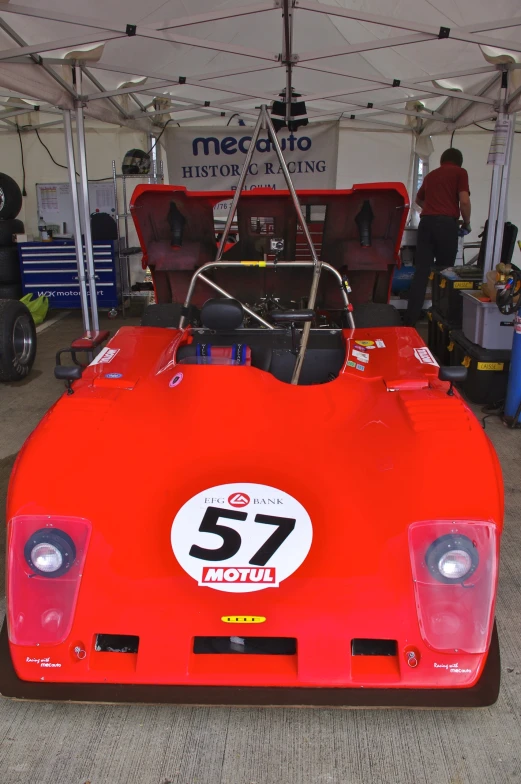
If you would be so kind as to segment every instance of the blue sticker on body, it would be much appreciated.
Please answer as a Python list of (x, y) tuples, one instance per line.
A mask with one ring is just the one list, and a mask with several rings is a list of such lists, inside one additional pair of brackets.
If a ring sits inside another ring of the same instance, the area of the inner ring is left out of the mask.
[(123, 377), (123, 374), (119, 373), (107, 373), (109, 374), (105, 374), (104, 377), (110, 379), (118, 379)]
[(361, 371), (365, 371), (365, 366), (361, 364), (356, 364), (356, 369)]
[(169, 387), (172, 388), (178, 386), (181, 382), (183, 378), (183, 374), (184, 373), (180, 372), (173, 377), (169, 383)]

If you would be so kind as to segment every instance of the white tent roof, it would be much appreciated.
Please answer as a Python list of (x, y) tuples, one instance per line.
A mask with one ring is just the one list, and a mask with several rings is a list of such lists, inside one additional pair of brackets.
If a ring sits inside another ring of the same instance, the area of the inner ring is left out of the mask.
[[(273, 0), (261, 3), (255, 0), (191, 0), (190, 4), (177, 0), (89, 0), (26, 0), (26, 7), (0, 0), (0, 91), (4, 104), (7, 96), (26, 97), (41, 103), (42, 112), (54, 107), (72, 107), (75, 97), (69, 53), (85, 62), (82, 96), (87, 96), (87, 114), (107, 121), (150, 128), (148, 114), (162, 122), (169, 116), (180, 122), (239, 113), (247, 123), (254, 117), (258, 104), (271, 102), (286, 85), (286, 60), (292, 63), (292, 86), (305, 97), (310, 120), (342, 119), (405, 129), (436, 133), (496, 116), (501, 98), (511, 99), (507, 109), (514, 112), (520, 105), (521, 64), (521, 11), (519, 0), (375, 0)], [(501, 69), (508, 71), (508, 90), (501, 92)], [(0, 120), (8, 125), (15, 109), (10, 102), (10, 115), (0, 111)], [(292, 34), (291, 44), (284, 46), (285, 19)]]

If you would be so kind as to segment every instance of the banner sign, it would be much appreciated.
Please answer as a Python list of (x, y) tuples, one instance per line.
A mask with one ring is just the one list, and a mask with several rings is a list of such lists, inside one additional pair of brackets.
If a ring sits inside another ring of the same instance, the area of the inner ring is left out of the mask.
[[(171, 184), (181, 185), (190, 190), (235, 190), (251, 138), (251, 129), (244, 127), (218, 127), (200, 126), (196, 127), (168, 128), (165, 132), (169, 180)], [(311, 124), (292, 133), (285, 128), (276, 135), (296, 189), (333, 189), (336, 185), (338, 138), (338, 122)], [(265, 131), (260, 133), (245, 185), (246, 190), (258, 188), (288, 189), (272, 142)], [(222, 208), (226, 212), (227, 205)]]

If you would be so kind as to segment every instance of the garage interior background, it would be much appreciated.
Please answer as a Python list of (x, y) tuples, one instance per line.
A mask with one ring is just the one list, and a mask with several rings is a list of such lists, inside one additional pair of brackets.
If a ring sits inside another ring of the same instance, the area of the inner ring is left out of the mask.
[[(339, 136), (337, 188), (350, 188), (353, 184), (374, 181), (400, 181), (410, 188), (411, 170), (411, 152), (414, 142), (412, 133), (387, 130), (359, 130), (341, 126)], [(492, 133), (472, 127), (456, 130), (452, 144), (463, 152), (465, 168), (469, 171), (472, 206), (472, 232), (467, 241), (476, 241), (488, 214), (492, 167), (486, 164)], [(149, 138), (147, 134), (88, 120), (86, 127), (87, 154), (90, 179), (111, 178), (113, 159), (119, 168), (126, 151), (134, 147), (149, 149)], [(33, 131), (22, 133), (27, 193), (20, 217), (25, 222), (27, 233), (37, 235), (36, 182), (67, 182), (68, 172), (55, 165)], [(5, 132), (0, 135), (2, 170), (22, 185), (23, 177), (19, 138), (17, 132)], [(509, 219), (517, 224), (521, 218), (521, 136), (517, 132), (515, 139), (509, 193)], [(38, 133), (58, 163), (66, 165), (63, 129), (58, 126), (51, 129), (42, 128)], [(444, 149), (450, 146), (451, 133), (431, 136), (434, 148), (428, 163), (431, 169), (439, 165), (439, 158)], [(165, 168), (165, 181), (169, 180), (165, 154), (162, 158)], [(493, 123), (489, 122), (483, 126), (493, 129)]]

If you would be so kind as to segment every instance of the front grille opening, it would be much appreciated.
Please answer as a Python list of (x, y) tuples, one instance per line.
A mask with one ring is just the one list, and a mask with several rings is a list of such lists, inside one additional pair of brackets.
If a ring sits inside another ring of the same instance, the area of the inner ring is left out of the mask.
[(352, 656), (397, 656), (397, 640), (362, 638), (356, 638), (351, 640), (351, 650)]
[(247, 637), (233, 636), (229, 637), (219, 636), (196, 636), (194, 640), (193, 650), (194, 654), (250, 654), (273, 655), (296, 655), (296, 638), (274, 637)]
[(132, 635), (96, 634), (95, 643), (95, 650), (99, 652), (109, 652), (118, 653), (137, 654), (139, 646), (139, 637)]

